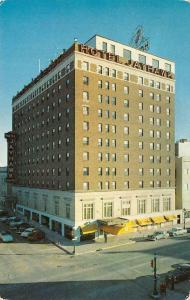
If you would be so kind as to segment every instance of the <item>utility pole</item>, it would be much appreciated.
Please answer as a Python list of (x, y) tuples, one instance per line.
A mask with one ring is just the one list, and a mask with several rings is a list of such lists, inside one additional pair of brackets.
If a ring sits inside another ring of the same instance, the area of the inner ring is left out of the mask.
[(186, 209), (184, 207), (183, 212), (183, 221), (184, 223), (183, 226), (184, 224), (183, 228), (186, 229)]
[(152, 298), (157, 299), (161, 298), (160, 297), (159, 293), (157, 289), (157, 260), (156, 253), (154, 253), (154, 257), (152, 261), (151, 260), (151, 265), (153, 268), (154, 276), (153, 274), (154, 282), (154, 286), (152, 296)]

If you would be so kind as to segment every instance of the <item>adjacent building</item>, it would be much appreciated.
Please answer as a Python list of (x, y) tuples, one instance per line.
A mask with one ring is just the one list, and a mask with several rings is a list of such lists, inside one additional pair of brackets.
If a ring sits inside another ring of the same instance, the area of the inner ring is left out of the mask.
[(7, 167), (0, 167), (0, 209), (1, 209), (5, 208), (7, 195), (8, 193), (8, 188), (6, 179), (7, 177)]
[(189, 211), (190, 211), (190, 142), (186, 139), (182, 139), (177, 142), (176, 143), (175, 147), (176, 147), (176, 195), (176, 208), (179, 209), (183, 209)]
[(141, 225), (149, 225), (155, 222), (151, 218), (160, 217), (160, 223), (175, 219), (175, 169), (174, 114), (175, 78), (175, 64), (170, 60), (156, 56), (103, 37), (95, 35), (84, 44), (75, 42), (68, 50), (63, 53), (14, 97), (12, 102), (13, 114), (13, 125), (12, 132), (8, 135), (13, 137), (12, 143), (14, 150), (11, 154), (11, 160), (12, 168), (11, 179), (14, 183), (14, 193), (17, 197), (17, 210), (25, 216), (43, 224), (65, 236), (80, 235), (82, 226), (101, 220), (120, 218), (132, 220), (144, 220)]

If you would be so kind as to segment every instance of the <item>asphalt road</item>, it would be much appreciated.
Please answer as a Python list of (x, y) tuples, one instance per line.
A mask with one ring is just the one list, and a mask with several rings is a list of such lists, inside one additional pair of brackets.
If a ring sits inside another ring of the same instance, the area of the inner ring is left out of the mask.
[[(153, 242), (147, 241), (140, 241), (135, 244), (89, 254), (82, 255), (73, 257), (66, 254), (51, 244), (31, 244), (18, 239), (17, 243), (7, 244), (0, 244), (0, 296), (10, 300), (28, 300), (33, 299), (38, 300), (54, 300), (58, 299), (71, 300), (101, 299), (118, 300), (134, 300), (148, 299), (153, 287), (153, 271), (150, 265), (150, 261), (153, 257), (155, 251), (157, 254), (158, 273), (161, 280), (170, 269), (171, 271), (173, 265), (184, 262), (190, 262), (190, 233), (186, 236)], [(187, 282), (187, 289), (184, 293), (184, 297), (190, 289)]]

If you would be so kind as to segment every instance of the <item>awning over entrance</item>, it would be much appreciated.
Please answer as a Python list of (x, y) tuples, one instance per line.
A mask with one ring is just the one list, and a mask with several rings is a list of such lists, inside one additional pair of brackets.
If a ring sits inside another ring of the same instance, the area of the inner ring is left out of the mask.
[(172, 221), (176, 219), (177, 217), (174, 215), (166, 215), (164, 216), (167, 221)]
[(128, 227), (138, 227), (139, 226), (136, 221), (137, 220), (129, 220), (127, 224), (125, 225)]
[(101, 225), (100, 227), (102, 231), (104, 231), (106, 233), (114, 235), (118, 235), (122, 234), (127, 233), (127, 231), (125, 227), (125, 224), (124, 226), (122, 225)]
[(151, 217), (151, 218), (153, 222), (153, 223), (158, 224), (166, 222), (166, 218), (165, 220), (164, 216), (154, 216), (156, 217)]
[(95, 224), (91, 224), (87, 225), (81, 226), (81, 232), (83, 235), (88, 234), (95, 233), (98, 229), (97, 225)]
[(137, 219), (138, 224), (141, 226), (151, 225), (152, 223), (151, 219), (149, 218), (144, 218), (140, 219)]

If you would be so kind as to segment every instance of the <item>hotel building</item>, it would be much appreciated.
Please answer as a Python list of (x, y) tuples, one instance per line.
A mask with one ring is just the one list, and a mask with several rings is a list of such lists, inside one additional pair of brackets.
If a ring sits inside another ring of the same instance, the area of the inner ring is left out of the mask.
[(82, 225), (102, 220), (121, 218), (132, 220), (137, 220), (141, 218), (158, 217), (164, 220), (175, 211), (175, 160), (174, 127), (175, 63), (170, 60), (156, 56), (103, 37), (95, 35), (84, 44), (75, 42), (67, 51), (63, 53), (14, 97), (12, 102), (13, 114), (13, 127), (12, 131), (14, 150), (12, 155), (13, 165), (10, 175), (10, 179), (14, 184), (14, 192), (17, 197), (17, 210), (29, 218), (41, 223), (65, 236), (80, 236)]

